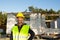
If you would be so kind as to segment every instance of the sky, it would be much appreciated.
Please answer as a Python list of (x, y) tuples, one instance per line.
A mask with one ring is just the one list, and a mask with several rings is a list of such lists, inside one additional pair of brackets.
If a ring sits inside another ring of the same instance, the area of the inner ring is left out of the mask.
[(56, 11), (59, 10), (60, 10), (60, 0), (0, 0), (0, 11), (11, 12), (20, 12), (18, 11), (22, 12), (26, 10), (27, 9), (28, 11), (28, 7), (31, 6), (38, 7), (36, 8), (48, 9), (48, 10), (52, 8), (52, 9)]

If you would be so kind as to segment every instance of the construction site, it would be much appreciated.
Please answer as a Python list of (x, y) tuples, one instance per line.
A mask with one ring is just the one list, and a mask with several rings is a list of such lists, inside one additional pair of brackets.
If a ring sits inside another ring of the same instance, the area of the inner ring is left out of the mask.
[(60, 0), (0, 0), (0, 40), (60, 40), (60, 3), (59, 5), (60, 1)]
[[(35, 13), (27, 12), (23, 12), (26, 17), (25, 21), (24, 22), (30, 25), (30, 28), (34, 31), (35, 35), (34, 39), (32, 40), (60, 40), (60, 14), (47, 14)], [(7, 20), (6, 27), (0, 27), (0, 40), (10, 40), (11, 28), (17, 23), (15, 15), (18, 13), (7, 13)], [(47, 19), (49, 20), (46, 19), (47, 16), (51, 17), (52, 16), (56, 16), (56, 18), (52, 20)], [(30, 18), (27, 18), (28, 17)]]

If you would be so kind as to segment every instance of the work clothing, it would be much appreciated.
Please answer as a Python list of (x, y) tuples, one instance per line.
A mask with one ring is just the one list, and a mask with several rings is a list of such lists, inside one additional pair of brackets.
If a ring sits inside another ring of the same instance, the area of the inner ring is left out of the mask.
[[(11, 32), (11, 37), (10, 37), (10, 40), (15, 40), (13, 38), (14, 35), (13, 35), (14, 33), (13, 32), (14, 30), (18, 29), (18, 31), (15, 31), (15, 32), (18, 32), (23, 35), (22, 36), (25, 36), (20, 38), (20, 40), (32, 40), (35, 34), (34, 33), (32, 30), (29, 28), (29, 25), (26, 24), (21, 25), (21, 27), (18, 26), (18, 25), (15, 25), (16, 28), (13, 27), (13, 29), (15, 29)], [(29, 37), (29, 39), (26, 38), (28, 37), (28, 33), (30, 33), (31, 36)], [(23, 38), (23, 39), (21, 39), (21, 38)], [(23, 32), (21, 33), (21, 32)], [(24, 26), (25, 25), (25, 26)], [(25, 28), (26, 28), (26, 29)], [(23, 31), (22, 31), (23, 30)], [(22, 33), (23, 33), (23, 34)], [(21, 36), (21, 35), (20, 36)], [(17, 38), (18, 39), (18, 38)]]

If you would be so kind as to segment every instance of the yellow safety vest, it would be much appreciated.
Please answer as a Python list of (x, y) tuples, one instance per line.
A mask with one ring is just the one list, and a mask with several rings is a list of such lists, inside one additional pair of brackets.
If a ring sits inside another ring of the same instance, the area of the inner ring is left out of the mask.
[(13, 40), (28, 40), (28, 36), (29, 32), (28, 34), (29, 29), (29, 25), (23, 25), (19, 33), (18, 26), (14, 26), (12, 29), (13, 35)]

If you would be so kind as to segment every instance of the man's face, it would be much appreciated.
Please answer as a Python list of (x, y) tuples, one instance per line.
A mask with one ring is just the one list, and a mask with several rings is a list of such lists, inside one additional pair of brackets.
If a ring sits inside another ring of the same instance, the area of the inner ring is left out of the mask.
[(20, 17), (17, 18), (19, 24), (22, 24), (24, 22), (24, 18)]

